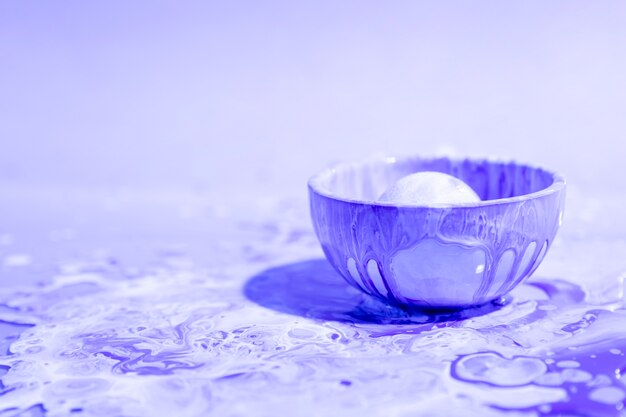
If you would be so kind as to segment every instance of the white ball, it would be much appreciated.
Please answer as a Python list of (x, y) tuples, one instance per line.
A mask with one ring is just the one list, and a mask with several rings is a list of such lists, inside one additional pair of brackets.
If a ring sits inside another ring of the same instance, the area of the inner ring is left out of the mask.
[(457, 178), (447, 174), (436, 172), (419, 172), (403, 177), (397, 181), (383, 193), (379, 199), (381, 201), (412, 205), (455, 204), (470, 203), (482, 201), (472, 188), (462, 181)]

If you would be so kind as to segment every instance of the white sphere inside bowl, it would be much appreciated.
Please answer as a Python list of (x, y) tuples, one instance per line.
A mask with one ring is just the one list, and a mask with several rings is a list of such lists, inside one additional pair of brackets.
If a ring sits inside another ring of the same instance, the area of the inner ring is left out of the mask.
[(479, 197), (470, 186), (461, 180), (453, 176), (438, 172), (431, 172), (418, 172), (404, 177), (398, 180), (380, 196), (379, 201), (401, 204), (417, 205), (454, 204), (472, 203), (481, 201)]

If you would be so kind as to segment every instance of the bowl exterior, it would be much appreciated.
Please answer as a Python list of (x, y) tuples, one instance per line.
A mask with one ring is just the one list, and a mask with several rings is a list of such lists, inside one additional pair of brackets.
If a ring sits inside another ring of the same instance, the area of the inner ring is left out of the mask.
[(545, 256), (555, 237), (563, 215), (565, 191), (564, 186), (548, 194), (513, 202), (471, 207), (430, 208), (426, 207), (399, 207), (346, 201), (322, 195), (309, 186), (310, 208), (314, 228), (327, 259), (349, 284), (365, 292), (395, 304), (428, 307), (465, 307), (482, 304), (502, 297), (533, 273)]

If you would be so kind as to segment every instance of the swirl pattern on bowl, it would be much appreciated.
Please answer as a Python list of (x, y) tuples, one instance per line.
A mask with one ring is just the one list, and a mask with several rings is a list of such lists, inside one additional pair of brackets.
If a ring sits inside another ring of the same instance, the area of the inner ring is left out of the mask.
[[(481, 304), (500, 298), (533, 273), (545, 256), (561, 224), (565, 195), (565, 181), (561, 176), (532, 166), (483, 160), (438, 158), (428, 159), (413, 157), (399, 160), (394, 158), (350, 164), (341, 164), (320, 173), (309, 180), (310, 209), (315, 231), (327, 258), (339, 273), (354, 287), (395, 304), (436, 307), (463, 307)], [(414, 206), (375, 201), (394, 181), (408, 174), (421, 171), (436, 171), (456, 176), (472, 187), (481, 198), (481, 202), (458, 205)]]

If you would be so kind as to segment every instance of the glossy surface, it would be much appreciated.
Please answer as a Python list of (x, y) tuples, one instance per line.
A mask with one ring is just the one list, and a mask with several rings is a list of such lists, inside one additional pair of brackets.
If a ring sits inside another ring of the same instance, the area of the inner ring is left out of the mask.
[[(502, 297), (535, 271), (547, 252), (555, 236), (563, 214), (566, 183), (559, 176), (529, 166), (484, 161), (408, 158), (401, 160), (380, 160), (358, 164), (344, 164), (328, 170), (312, 178), (309, 184), (311, 215), (317, 236), (328, 259), (341, 275), (353, 286), (395, 304), (432, 307), (464, 307), (483, 304)], [(453, 175), (469, 184), (483, 201), (449, 206), (415, 206), (374, 201), (376, 196), (399, 178), (418, 171), (436, 171)]]
[(394, 308), (347, 285), (323, 257), (308, 218), (305, 198), (258, 198), (252, 208), (248, 201), (221, 203), (215, 196), (184, 192), (100, 192), (92, 189), (0, 188), (2, 224), (0, 235), (0, 417), (11, 416), (253, 416), (385, 415), (394, 416), (621, 416), (626, 389), (622, 377), (626, 364), (624, 277), (625, 272), (626, 226), (621, 218), (624, 201), (622, 195), (599, 195), (571, 187), (567, 218), (549, 256), (529, 281), (516, 287), (504, 304), (437, 314), (413, 313)]

